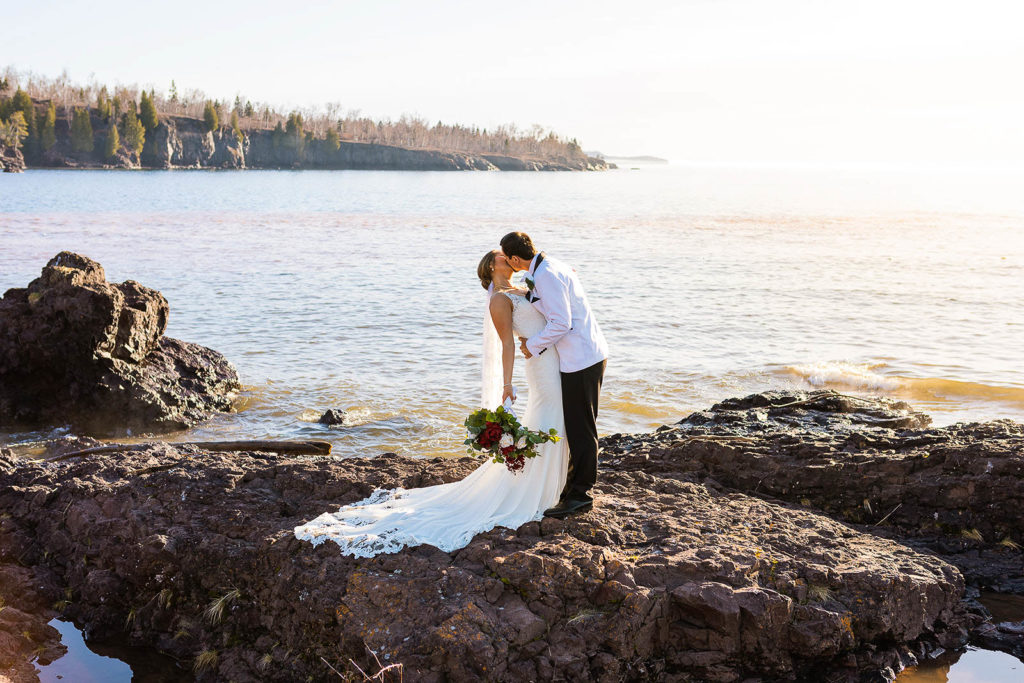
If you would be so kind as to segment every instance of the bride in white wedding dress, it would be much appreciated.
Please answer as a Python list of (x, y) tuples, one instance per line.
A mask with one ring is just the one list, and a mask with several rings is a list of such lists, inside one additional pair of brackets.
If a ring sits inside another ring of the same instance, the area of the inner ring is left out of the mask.
[[(565, 481), (568, 463), (568, 442), (563, 438), (556, 442), (539, 444), (537, 457), (527, 459), (523, 471), (512, 474), (504, 464), (487, 460), (462, 481), (415, 489), (376, 490), (365, 500), (322, 515), (294, 529), (296, 537), (317, 545), (329, 539), (339, 545), (342, 553), (362, 558), (399, 551), (404, 547), (429, 543), (447, 552), (466, 546), (475, 535), (501, 525), (512, 529), (541, 518), (545, 510), (557, 503)], [(499, 249), (485, 255), (477, 271), (483, 285), (488, 291), (488, 311), (484, 321), (484, 356), (482, 406), (493, 409), (501, 403), (503, 390), (511, 385), (516, 336), (531, 337), (545, 327), (546, 320), (509, 281), (513, 272)], [(547, 352), (525, 360), (525, 373), (529, 390), (528, 406), (520, 421), (531, 430), (546, 431), (553, 428), (564, 437), (564, 427), (559, 360), (554, 347)]]

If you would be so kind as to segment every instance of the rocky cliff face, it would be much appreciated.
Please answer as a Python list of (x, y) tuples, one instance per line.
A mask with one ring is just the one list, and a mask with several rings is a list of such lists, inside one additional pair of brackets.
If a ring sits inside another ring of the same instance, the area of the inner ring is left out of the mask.
[[(56, 125), (57, 144), (51, 149), (28, 160), (30, 166), (96, 168), (105, 167), (170, 169), (175, 168), (200, 168), (223, 169), (264, 168), (382, 170), (446, 170), (563, 171), (606, 170), (610, 167), (604, 160), (583, 155), (554, 159), (530, 159), (498, 155), (479, 155), (354, 142), (342, 142), (339, 150), (332, 150), (323, 139), (305, 142), (300, 151), (276, 139), (272, 130), (247, 131), (240, 141), (231, 129), (223, 126), (214, 131), (207, 131), (202, 121), (188, 117), (162, 116), (157, 128), (147, 135), (146, 145), (138, 159), (126, 154), (119, 154), (113, 159), (103, 159), (103, 147), (108, 124), (90, 110), (96, 148), (91, 152), (76, 152), (72, 150), (70, 124), (59, 116)], [(0, 163), (6, 162), (0, 149)]]
[(17, 150), (7, 147), (0, 142), (0, 171), (12, 173), (24, 171), (25, 166), (25, 161), (21, 150)]

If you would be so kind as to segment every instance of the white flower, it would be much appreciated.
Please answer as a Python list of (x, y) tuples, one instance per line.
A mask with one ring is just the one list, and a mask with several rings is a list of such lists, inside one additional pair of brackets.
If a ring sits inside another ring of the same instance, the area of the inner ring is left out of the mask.
[(500, 440), (500, 448), (506, 448), (513, 445), (514, 441), (512, 435), (508, 433), (504, 433)]
[(526, 447), (526, 435), (520, 437), (516, 444), (516, 449), (521, 450)]

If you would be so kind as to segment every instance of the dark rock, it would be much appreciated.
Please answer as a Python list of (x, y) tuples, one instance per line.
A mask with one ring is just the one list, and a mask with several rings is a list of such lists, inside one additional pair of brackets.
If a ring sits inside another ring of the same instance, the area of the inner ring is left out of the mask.
[(341, 425), (345, 423), (346, 417), (345, 411), (338, 409), (329, 409), (319, 418), (318, 422), (327, 425)]
[(169, 313), (168, 301), (158, 292), (131, 280), (121, 284), (107, 283), (102, 266), (89, 258), (63, 251), (48, 263), (39, 277), (23, 289), (10, 289), (0, 301), (0, 427), (37, 427), (70, 423), (78, 430), (96, 434), (117, 434), (133, 431), (167, 431), (186, 428), (208, 417), (212, 410), (230, 410), (230, 394), (239, 388), (236, 371), (220, 354), (209, 349), (163, 336)]
[(0, 681), (11, 681), (15, 683), (37, 683), (39, 679), (33, 661), (45, 665), (65, 654), (68, 649), (62, 644), (59, 632), (47, 623), (58, 615), (52, 607), (62, 596), (54, 573), (42, 568), (27, 568), (0, 561)]
[(461, 479), (480, 463), (470, 458), (424, 461), (390, 454), (373, 459), (294, 458), (270, 455), (204, 453), (167, 444), (55, 463), (24, 461), (0, 475), (0, 558), (19, 557), (24, 564), (53, 570), (72, 596), (64, 612), (98, 638), (129, 629), (132, 642), (157, 646), (183, 660), (216, 649), (217, 663), (201, 680), (327, 680), (334, 676), (321, 659), (351, 674), (350, 658), (365, 670), (380, 663), (402, 663), (406, 680), (629, 679), (737, 681), (747, 678), (855, 680), (866, 673), (899, 668), (908, 651), (930, 651), (945, 643), (962, 643), (975, 618), (960, 601), (965, 587), (960, 572), (940, 559), (864, 533), (816, 514), (643, 471), (605, 471), (600, 475), (594, 511), (566, 520), (550, 520), (479, 534), (467, 547), (449, 554), (427, 545), (372, 559), (345, 558), (331, 542), (316, 547), (293, 538), (293, 527), (327, 510), (362, 499), (378, 487), (416, 487)]
[(1024, 592), (1024, 564), (1019, 546), (1024, 545), (1024, 425), (1006, 420), (929, 429), (930, 419), (904, 403), (880, 399), (853, 398), (827, 391), (811, 392), (770, 392), (726, 401), (682, 420), (673, 430), (650, 435), (614, 435), (603, 440), (602, 467), (609, 470), (638, 471), (686, 481), (703, 482), (707, 477), (732, 490), (816, 509), (845, 522), (864, 525), (874, 534), (889, 536), (938, 553), (961, 569), (972, 583), (1002, 591)]
[(6, 146), (0, 142), (0, 170), (7, 173), (15, 173), (22, 172), (25, 168), (25, 162), (23, 154), (20, 149), (14, 149)]

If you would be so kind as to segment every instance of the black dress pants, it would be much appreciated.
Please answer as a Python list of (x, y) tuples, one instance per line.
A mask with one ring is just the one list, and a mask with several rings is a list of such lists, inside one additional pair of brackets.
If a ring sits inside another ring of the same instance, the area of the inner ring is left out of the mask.
[(596, 482), (597, 470), (598, 436), (596, 422), (603, 377), (607, 361), (603, 360), (594, 365), (579, 371), (561, 374), (562, 399), (567, 441), (569, 449), (569, 462), (567, 478), (561, 497), (575, 500), (592, 501), (590, 490)]

